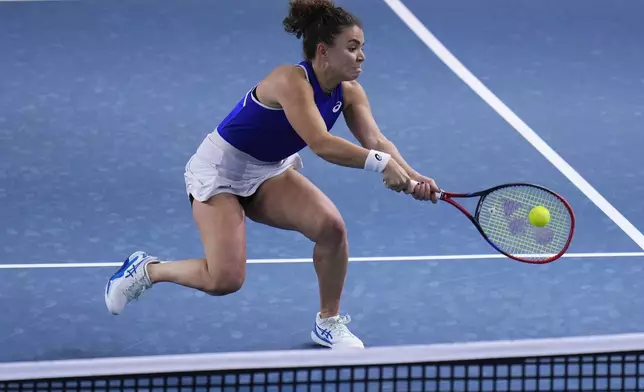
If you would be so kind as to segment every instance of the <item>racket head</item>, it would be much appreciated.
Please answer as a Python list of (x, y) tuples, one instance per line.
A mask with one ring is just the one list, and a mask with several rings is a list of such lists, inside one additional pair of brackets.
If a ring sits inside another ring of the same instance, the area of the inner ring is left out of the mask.
[[(565, 254), (571, 243), (575, 228), (575, 216), (572, 207), (562, 196), (542, 186), (528, 183), (508, 183), (491, 188), (484, 191), (468, 194), (456, 194), (444, 193), (440, 199), (448, 201), (452, 197), (480, 197), (474, 214), (471, 219), (485, 240), (498, 251), (508, 257), (517, 261), (534, 264), (545, 264), (556, 260)], [(529, 214), (532, 208), (542, 206), (547, 208), (550, 215), (550, 220), (544, 227), (538, 227), (530, 223)]]

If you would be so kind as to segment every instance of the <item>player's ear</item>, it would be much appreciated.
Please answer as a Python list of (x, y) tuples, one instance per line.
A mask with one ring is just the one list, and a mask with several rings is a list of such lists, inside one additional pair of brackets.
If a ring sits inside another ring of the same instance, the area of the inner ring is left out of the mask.
[(322, 57), (320, 58), (324, 58), (328, 57), (328, 48), (326, 44), (324, 43), (318, 43), (317, 46), (316, 50), (318, 55)]

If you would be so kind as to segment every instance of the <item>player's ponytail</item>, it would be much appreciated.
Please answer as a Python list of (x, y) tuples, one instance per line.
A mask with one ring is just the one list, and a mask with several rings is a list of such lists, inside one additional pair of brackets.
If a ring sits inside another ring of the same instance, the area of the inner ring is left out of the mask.
[(298, 39), (303, 37), (303, 48), (306, 59), (311, 60), (315, 55), (317, 44), (322, 42), (331, 46), (336, 35), (340, 33), (343, 28), (357, 25), (361, 27), (361, 22), (354, 16), (340, 7), (335, 6), (332, 0), (290, 0), (290, 6), (289, 13), (283, 21), (285, 31), (295, 35)]

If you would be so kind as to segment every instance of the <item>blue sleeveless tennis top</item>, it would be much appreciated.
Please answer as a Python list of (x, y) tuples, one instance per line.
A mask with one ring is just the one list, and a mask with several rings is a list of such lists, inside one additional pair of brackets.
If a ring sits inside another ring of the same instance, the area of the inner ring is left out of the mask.
[[(283, 109), (271, 108), (261, 103), (255, 94), (257, 84), (238, 102), (234, 108), (218, 126), (217, 130), (223, 139), (236, 148), (248, 154), (258, 160), (268, 162), (276, 162), (286, 158), (306, 147), (306, 143), (293, 128), (286, 117)], [(315, 103), (326, 125), (327, 131), (331, 129), (342, 112), (342, 108), (344, 104), (343, 98), (342, 83), (338, 84), (329, 95), (321, 87), (313, 71), (311, 63), (307, 61), (303, 61), (298, 64), (306, 71), (307, 78), (313, 89)]]

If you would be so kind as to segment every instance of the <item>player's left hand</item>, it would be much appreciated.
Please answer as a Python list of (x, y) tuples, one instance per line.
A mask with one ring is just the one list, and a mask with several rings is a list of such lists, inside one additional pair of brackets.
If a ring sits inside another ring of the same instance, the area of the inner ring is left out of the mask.
[(440, 189), (436, 183), (434, 179), (420, 175), (410, 176), (410, 177), (419, 183), (411, 194), (415, 199), (420, 200), (431, 200), (434, 205), (438, 201), (440, 194)]

